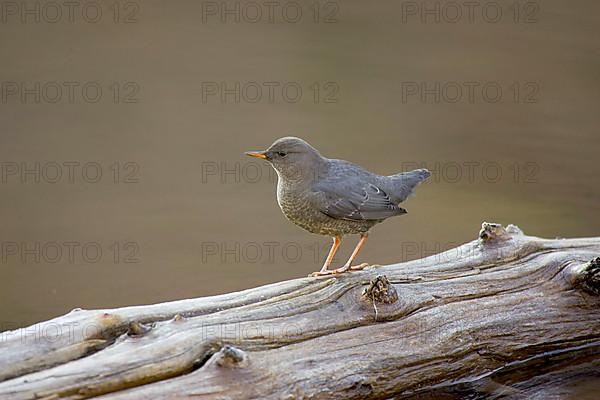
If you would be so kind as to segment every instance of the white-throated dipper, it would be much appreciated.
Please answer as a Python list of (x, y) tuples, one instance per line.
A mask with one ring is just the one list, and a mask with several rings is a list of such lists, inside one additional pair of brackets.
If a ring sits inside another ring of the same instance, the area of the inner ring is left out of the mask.
[[(333, 245), (321, 270), (312, 274), (313, 276), (333, 274), (364, 268), (367, 264), (351, 266), (365, 242), (372, 227), (390, 217), (405, 214), (406, 210), (397, 206), (410, 195), (416, 186), (430, 176), (430, 172), (424, 168), (388, 176), (381, 176), (370, 172), (357, 165), (347, 161), (323, 157), (319, 152), (304, 140), (294, 137), (284, 137), (277, 140), (265, 151), (246, 152), (247, 155), (267, 160), (278, 174), (277, 195), (278, 204), (286, 218), (309, 232), (333, 237)], [(341, 242), (342, 236), (348, 234), (360, 234), (360, 239), (344, 267), (332, 270), (328, 269)]]

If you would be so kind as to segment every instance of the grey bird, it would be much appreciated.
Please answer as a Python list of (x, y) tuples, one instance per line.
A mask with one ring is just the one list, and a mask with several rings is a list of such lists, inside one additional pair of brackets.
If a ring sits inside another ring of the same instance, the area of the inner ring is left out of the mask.
[[(357, 165), (347, 161), (323, 157), (318, 151), (304, 140), (294, 137), (284, 137), (277, 140), (265, 151), (246, 152), (247, 155), (267, 160), (278, 174), (277, 201), (286, 218), (311, 233), (332, 236), (333, 244), (321, 270), (312, 274), (313, 276), (333, 274), (362, 269), (369, 264), (352, 265), (368, 236), (369, 230), (375, 225), (390, 217), (406, 214), (406, 210), (398, 206), (413, 192), (416, 186), (431, 175), (427, 169), (419, 169), (387, 176), (383, 176), (372, 173)], [(341, 268), (330, 270), (329, 268), (335, 254), (341, 244), (342, 236), (348, 234), (360, 234), (360, 239), (346, 264)]]

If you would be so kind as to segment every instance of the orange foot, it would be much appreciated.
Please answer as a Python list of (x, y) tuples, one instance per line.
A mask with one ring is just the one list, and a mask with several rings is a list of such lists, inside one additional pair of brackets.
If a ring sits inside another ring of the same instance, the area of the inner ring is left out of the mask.
[(331, 275), (339, 274), (350, 271), (354, 271), (361, 270), (370, 265), (367, 263), (362, 263), (362, 264), (354, 266), (346, 265), (337, 269), (331, 270), (323, 270), (314, 272), (309, 275), (311, 277)]

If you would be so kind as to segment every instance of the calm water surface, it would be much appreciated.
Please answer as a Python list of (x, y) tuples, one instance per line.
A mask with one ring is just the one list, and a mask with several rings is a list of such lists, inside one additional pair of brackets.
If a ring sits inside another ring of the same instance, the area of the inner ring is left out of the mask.
[[(1, 105), (0, 160), (3, 164), (0, 203), (2, 262), (0, 266), (0, 331), (49, 318), (78, 307), (97, 308), (149, 303), (222, 293), (301, 276), (320, 268), (331, 239), (309, 234), (285, 221), (276, 204), (274, 176), (266, 164), (245, 158), (243, 151), (266, 148), (276, 137), (292, 134), (303, 137), (328, 156), (351, 160), (384, 175), (425, 165), (435, 173), (404, 206), (410, 213), (377, 226), (359, 260), (382, 264), (418, 258), (475, 238), (482, 220), (518, 224), (526, 233), (548, 237), (592, 236), (600, 234), (599, 138), (600, 4), (595, 1), (544, 1), (526, 24), (524, 8), (517, 17), (502, 0), (503, 18), (492, 24), (476, 13), (474, 22), (420, 21), (420, 15), (405, 14), (399, 1), (362, 2), (353, 1), (336, 2), (338, 10), (321, 8), (317, 24), (310, 2), (299, 2), (304, 12), (298, 23), (290, 23), (276, 13), (274, 22), (221, 22), (219, 15), (203, 17), (202, 2), (143, 1), (136, 15), (137, 23), (122, 23), (126, 10), (114, 21), (109, 2), (100, 2), (106, 11), (100, 22), (21, 23), (14, 19), (0, 25), (0, 70), (3, 82), (25, 82), (31, 87), (54, 82), (63, 88), (63, 98), (55, 103), (51, 85), (37, 103), (32, 95), (8, 97)], [(103, 91), (98, 101), (93, 103), (81, 90), (90, 82)], [(348, 238), (336, 262), (344, 262), (356, 240)], [(77, 82), (73, 102), (68, 101), (65, 82)], [(21, 170), (34, 168), (39, 162), (40, 182)], [(234, 89), (240, 83), (238, 94), (221, 95), (221, 90)], [(338, 23), (322, 23), (333, 11)], [(60, 164), (62, 177), (57, 178), (55, 163)]]

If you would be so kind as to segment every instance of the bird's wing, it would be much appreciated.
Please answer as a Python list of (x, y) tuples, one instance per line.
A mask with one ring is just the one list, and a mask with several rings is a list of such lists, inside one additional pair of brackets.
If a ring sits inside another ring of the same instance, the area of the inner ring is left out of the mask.
[(393, 203), (387, 193), (374, 184), (362, 182), (357, 184), (351, 180), (344, 182), (323, 182), (314, 186), (310, 198), (311, 204), (325, 214), (333, 218), (356, 221), (373, 220), (381, 220), (389, 217), (406, 213), (406, 211)]

